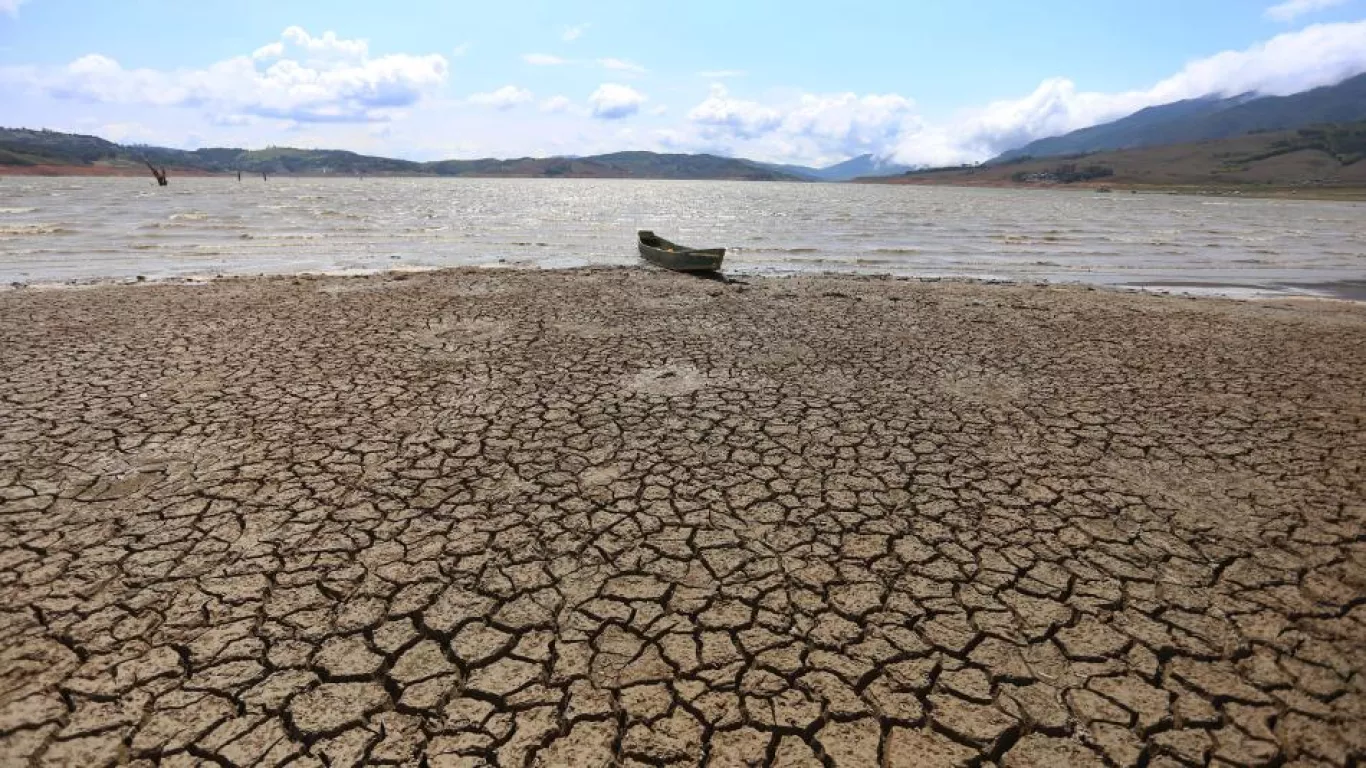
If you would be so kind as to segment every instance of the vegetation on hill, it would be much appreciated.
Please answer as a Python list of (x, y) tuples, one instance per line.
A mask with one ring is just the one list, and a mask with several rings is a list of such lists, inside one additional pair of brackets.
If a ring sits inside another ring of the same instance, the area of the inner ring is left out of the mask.
[(1064, 163), (1052, 169), (1040, 171), (1018, 171), (1010, 176), (1013, 182), (1048, 182), (1068, 184), (1113, 176), (1114, 170), (1106, 165), (1092, 164), (1080, 168), (1074, 163)]
[(143, 160), (180, 172), (324, 175), (371, 175), (715, 179), (789, 181), (804, 180), (799, 176), (741, 160), (710, 155), (660, 154), (648, 152), (624, 152), (581, 158), (544, 158), (451, 160), (422, 163), (335, 150), (207, 148), (191, 151), (145, 145), (119, 145), (97, 137), (26, 129), (0, 129), (0, 167), (77, 166), (92, 170), (142, 169)]
[(121, 148), (115, 144), (94, 136), (71, 134), (42, 130), (14, 129), (0, 129), (0, 165), (87, 164), (116, 159)]
[(1251, 132), (1289, 130), (1318, 124), (1343, 123), (1366, 120), (1366, 73), (1335, 84), (1287, 96), (1261, 97), (1246, 95), (1230, 98), (1200, 98), (1147, 108), (1119, 120), (1040, 140), (1002, 154), (990, 162), (1001, 163), (1029, 157), (1049, 157), (1238, 137)]
[(1333, 156), (1344, 166), (1351, 165), (1366, 158), (1366, 122), (1352, 124), (1319, 126), (1297, 130), (1294, 135), (1272, 140), (1267, 151), (1237, 159), (1237, 163), (1244, 164), (1304, 150), (1316, 150)]
[(768, 170), (748, 161), (703, 154), (664, 154), (636, 151), (577, 158), (560, 157), (511, 159), (451, 160), (425, 164), (424, 169), (437, 175), (448, 176), (602, 178), (704, 179), (786, 181), (802, 180), (792, 175)]
[(1020, 158), (1007, 162), (977, 166), (918, 170), (890, 179), (866, 179), (871, 182), (981, 186), (1032, 186), (1102, 182), (1108, 185), (1236, 188), (1245, 190), (1274, 189), (1366, 189), (1366, 121), (1353, 123), (1314, 126), (1294, 130), (1252, 133), (1235, 138), (1083, 154), (1064, 158)]

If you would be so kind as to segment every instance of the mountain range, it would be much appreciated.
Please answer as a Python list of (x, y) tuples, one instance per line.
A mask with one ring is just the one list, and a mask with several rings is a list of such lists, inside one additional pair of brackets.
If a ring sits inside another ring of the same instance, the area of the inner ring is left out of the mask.
[(1229, 98), (1208, 97), (1186, 100), (1147, 108), (1115, 121), (1078, 130), (1060, 136), (1041, 139), (1001, 154), (987, 164), (1009, 162), (1031, 157), (1038, 158), (1187, 143), (1230, 138), (1256, 132), (1289, 130), (1318, 124), (1345, 123), (1366, 120), (1366, 74), (1361, 74), (1334, 85), (1322, 87), (1287, 96), (1261, 96), (1245, 94)]
[(205, 148), (192, 151), (153, 146), (119, 144), (94, 136), (39, 130), (0, 128), (0, 168), (11, 173), (55, 172), (142, 173), (145, 161), (183, 173), (219, 174), (240, 172), (252, 174), (425, 175), (435, 176), (696, 179), (784, 181), (844, 181), (863, 176), (890, 176), (906, 172), (911, 167), (885, 162), (868, 153), (825, 167), (771, 164), (707, 154), (665, 154), (633, 150), (592, 156), (502, 159), (451, 160), (419, 162), (359, 154), (342, 150)]
[(1366, 187), (1366, 121), (1245, 134), (1231, 138), (1096, 152), (1078, 156), (1025, 158), (977, 166), (921, 170), (890, 179), (866, 179), (886, 183), (964, 186), (1014, 187), (1079, 185), (1100, 188), (1111, 187), (1261, 193), (1357, 199)]
[(814, 167), (798, 165), (760, 163), (764, 167), (773, 170), (819, 181), (846, 181), (862, 177), (879, 177), (899, 175), (915, 169), (913, 166), (897, 164), (870, 154), (863, 154), (826, 167)]
[(250, 174), (458, 176), (535, 178), (542, 177), (754, 180), (765, 181), (810, 181), (810, 177), (767, 167), (750, 161), (707, 154), (664, 154), (648, 152), (622, 152), (585, 157), (454, 160), (419, 162), (357, 154), (349, 151), (278, 148), (247, 150), (235, 148), (205, 148), (192, 151), (151, 146), (118, 144), (93, 136), (36, 130), (0, 128), (0, 173), (145, 173), (144, 161), (180, 174), (223, 174), (241, 172)]
[[(995, 174), (912, 168), (865, 154), (825, 167), (765, 163), (709, 154), (668, 154), (634, 151), (579, 157), (455, 160), (417, 162), (337, 150), (208, 148), (191, 150), (114, 143), (98, 137), (41, 130), (0, 128), (0, 173), (127, 174), (146, 172), (145, 162), (169, 168), (175, 174), (219, 174), (240, 172), (253, 174), (455, 176), (541, 178), (612, 178), (786, 181), (843, 181), (869, 177), (906, 178), (919, 183), (957, 183), (969, 179), (1035, 180), (1054, 177), (1075, 181), (1075, 171), (1058, 172), (1046, 162)], [(1034, 160), (1088, 157), (1100, 153), (1234, 140), (1250, 135), (1309, 129), (1326, 130), (1334, 137), (1331, 152), (1298, 135), (1278, 136), (1274, 142), (1239, 142), (1234, 150), (1185, 151), (1118, 157), (1139, 178), (1234, 183), (1240, 178), (1226, 159), (1259, 156), (1246, 162), (1260, 163), (1272, 157), (1284, 173), (1274, 182), (1263, 172), (1264, 183), (1293, 183), (1323, 175), (1317, 164), (1296, 164), (1285, 147), (1295, 147), (1300, 160), (1315, 152), (1328, 152), (1332, 163), (1345, 167), (1356, 163), (1356, 151), (1337, 151), (1356, 142), (1359, 121), (1366, 121), (1366, 73), (1338, 83), (1286, 96), (1241, 95), (1190, 99), (1146, 108), (1118, 120), (1039, 140), (1005, 152), (984, 164), (983, 168), (1016, 165)], [(1161, 166), (1179, 156), (1194, 164), (1186, 168)]]

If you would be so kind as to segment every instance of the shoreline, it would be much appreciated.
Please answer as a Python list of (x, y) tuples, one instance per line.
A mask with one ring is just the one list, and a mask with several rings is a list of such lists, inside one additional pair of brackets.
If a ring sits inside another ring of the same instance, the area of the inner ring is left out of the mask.
[[(509, 172), (503, 173), (459, 173), (455, 174), (382, 172), (350, 173), (299, 173), (280, 171), (268, 173), (270, 180), (306, 179), (311, 180), (326, 179), (355, 180), (358, 176), (367, 179), (468, 179), (635, 181), (727, 182), (791, 184), (844, 183), (801, 178), (762, 179), (736, 176), (690, 177), (615, 174), (602, 173), (569, 173), (552, 176), (530, 173)], [(145, 167), (41, 166), (0, 166), (0, 178), (120, 178), (139, 177), (152, 178)], [(168, 167), (168, 178), (216, 178), (235, 181), (237, 172)], [(244, 172), (241, 180), (246, 181), (259, 178), (260, 171)], [(17, 171), (18, 167), (29, 170)]]
[[(788, 280), (808, 278), (849, 279), (859, 281), (895, 281), (917, 283), (958, 283), (972, 285), (1033, 286), (1194, 298), (1217, 298), (1244, 301), (1286, 300), (1293, 299), (1342, 301), (1352, 303), (1366, 302), (1366, 278), (1298, 284), (1281, 282), (1267, 284), (1169, 279), (1127, 283), (1074, 280), (1020, 279), (960, 275), (924, 276), (886, 273), (844, 272), (834, 270), (748, 273), (723, 271), (716, 276), (694, 278), (721, 283), (756, 280)], [(656, 272), (661, 270), (647, 265), (597, 265), (545, 267), (497, 263), (462, 266), (391, 266), (374, 270), (346, 270), (147, 277), (109, 277), (33, 282), (12, 281), (0, 287), (0, 292), (77, 290), (115, 286), (170, 285), (201, 286), (225, 281), (350, 279), (375, 277), (404, 280), (413, 275), (452, 273), (484, 274), (498, 271), (573, 274), (603, 272)]]
[(1120, 179), (1107, 183), (1099, 181), (1078, 182), (1071, 184), (1040, 184), (1020, 183), (1007, 180), (986, 180), (978, 181), (921, 179), (897, 177), (874, 177), (854, 180), (850, 183), (896, 186), (965, 188), (976, 189), (1004, 189), (1022, 191), (1089, 192), (1093, 194), (1100, 189), (1110, 189), (1110, 194), (1171, 195), (1205, 197), (1292, 200), (1327, 202), (1366, 202), (1366, 187), (1223, 185), (1201, 184), (1154, 184), (1130, 183)]
[[(996, 179), (979, 181), (919, 179), (912, 177), (864, 177), (838, 182), (814, 180), (754, 180), (725, 177), (713, 179), (684, 179), (590, 175), (569, 175), (553, 178), (534, 175), (499, 174), (465, 174), (455, 175), (384, 173), (366, 173), (365, 178), (430, 179), (614, 180), (631, 181), (742, 181), (747, 183), (804, 184), (860, 184), (898, 186), (916, 186), (1033, 191), (1089, 191), (1106, 188), (1117, 194), (1180, 195), (1184, 196), (1351, 202), (1366, 202), (1366, 187), (1236, 185), (1198, 184), (1156, 184), (1128, 183), (1121, 179), (1110, 182), (1090, 181), (1071, 184), (1028, 184)], [(115, 178), (148, 177), (147, 169), (138, 167), (29, 166), (0, 166), (0, 177), (89, 178)], [(235, 173), (169, 168), (170, 177), (235, 179)], [(355, 179), (351, 174), (295, 174), (283, 172), (271, 175), (271, 179)], [(247, 174), (245, 180), (260, 174)]]

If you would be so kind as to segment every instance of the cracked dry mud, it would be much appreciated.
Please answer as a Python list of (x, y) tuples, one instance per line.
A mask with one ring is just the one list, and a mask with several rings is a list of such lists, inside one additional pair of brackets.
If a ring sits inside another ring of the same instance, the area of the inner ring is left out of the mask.
[(997, 766), (1356, 765), (1366, 758), (1366, 404), (1366, 308), (1344, 304), (1194, 300), (1057, 288), (813, 277), (725, 285), (662, 273), (613, 270), (560, 273), (443, 272), (402, 277), (230, 280), (202, 286), (140, 286), (0, 294), (0, 765), (566, 765)]

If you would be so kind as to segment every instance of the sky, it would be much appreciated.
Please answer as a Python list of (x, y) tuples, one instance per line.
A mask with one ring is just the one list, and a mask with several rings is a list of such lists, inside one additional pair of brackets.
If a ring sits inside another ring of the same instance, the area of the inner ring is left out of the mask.
[(978, 162), (1029, 141), (1121, 117), (1145, 106), (1214, 94), (1285, 94), (1333, 83), (1366, 70), (1366, 0), (688, 0), (498, 0), (0, 0), (0, 124), (95, 134), (115, 141), (192, 148), (211, 146), (337, 148), (411, 159), (583, 155), (622, 150), (717, 153), (766, 161), (823, 165), (866, 153), (914, 165)]

